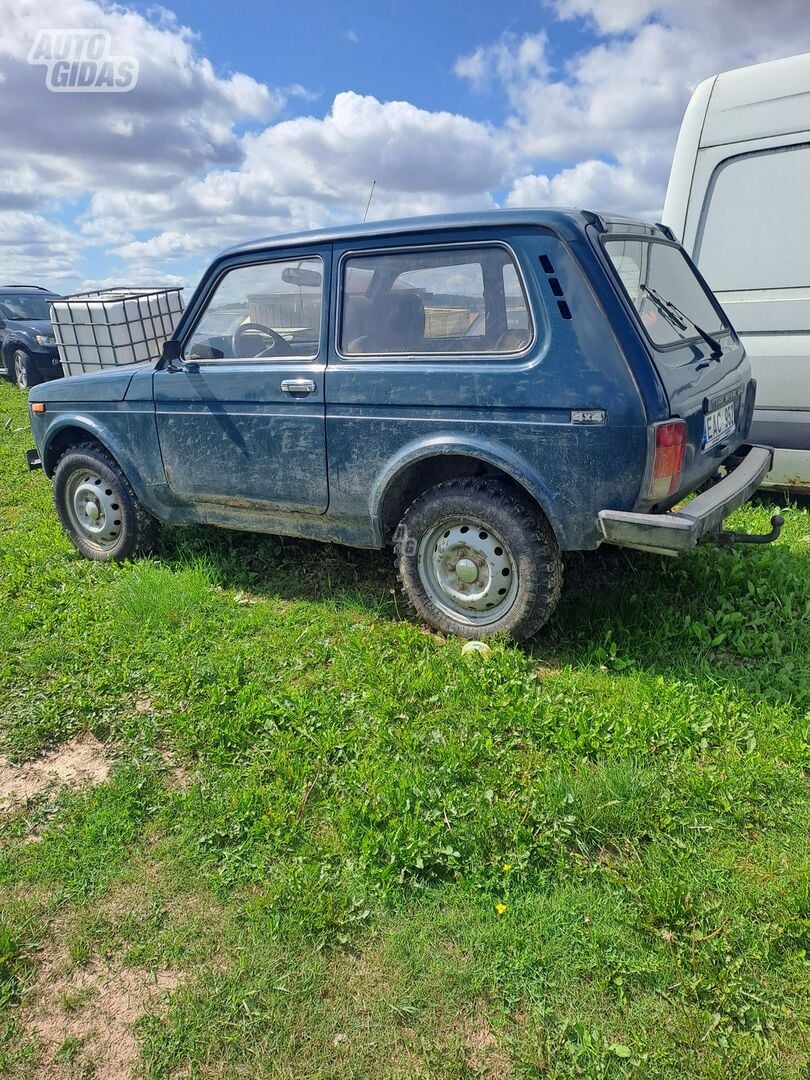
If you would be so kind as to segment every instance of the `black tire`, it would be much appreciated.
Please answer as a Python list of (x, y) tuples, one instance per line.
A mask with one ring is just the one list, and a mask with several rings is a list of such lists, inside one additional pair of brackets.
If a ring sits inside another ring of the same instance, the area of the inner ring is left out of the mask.
[[(526, 640), (546, 623), (558, 603), (562, 585), (562, 556), (553, 531), (539, 508), (512, 486), (490, 479), (465, 479), (442, 483), (419, 496), (407, 509), (395, 534), (395, 563), (406, 598), (421, 618), (441, 632), (472, 639), (499, 634)], [(456, 600), (457, 589), (469, 592)], [(466, 574), (463, 580), (459, 576), (462, 565)]]
[(23, 348), (17, 348), (12, 352), (10, 362), (10, 377), (19, 388), (26, 391), (44, 381), (33, 360)]
[[(54, 499), (62, 527), (80, 553), (90, 559), (100, 561), (122, 561), (138, 552), (147, 553), (157, 540), (158, 523), (140, 503), (124, 473), (111, 455), (95, 443), (87, 442), (69, 448), (58, 461), (54, 474)], [(88, 512), (94, 505), (98, 518), (92, 517)]]

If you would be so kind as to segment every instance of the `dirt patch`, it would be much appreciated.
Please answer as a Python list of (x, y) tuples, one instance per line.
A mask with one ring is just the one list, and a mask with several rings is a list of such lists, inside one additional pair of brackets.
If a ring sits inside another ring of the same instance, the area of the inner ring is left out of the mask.
[(170, 751), (166, 750), (161, 750), (160, 755), (168, 771), (167, 781), (170, 789), (174, 791), (183, 792), (187, 791), (192, 782), (192, 777), (189, 771), (181, 764), (176, 759)]
[(462, 1025), (459, 1031), (460, 1040), (464, 1049), (465, 1063), (474, 1075), (492, 1080), (503, 1080), (512, 1076), (513, 1072), (510, 1058), (501, 1047), (498, 1039), (484, 1016), (480, 1015), (472, 1018)]
[(54, 786), (64, 786), (76, 788), (101, 784), (107, 779), (111, 766), (102, 744), (91, 735), (83, 735), (49, 751), (37, 758), (19, 765), (11, 764), (7, 758), (0, 756), (0, 809), (7, 811), (26, 804)]
[(32, 994), (32, 1004), (24, 1010), (22, 1018), (27, 1029), (38, 1037), (41, 1049), (35, 1079), (41, 1080), (91, 1071), (96, 1080), (123, 1080), (136, 1074), (139, 1054), (134, 1025), (140, 1017), (158, 1007), (183, 981), (177, 972), (165, 970), (151, 971), (142, 968), (113, 966), (97, 959), (71, 970), (67, 954), (46, 955), (39, 966)]

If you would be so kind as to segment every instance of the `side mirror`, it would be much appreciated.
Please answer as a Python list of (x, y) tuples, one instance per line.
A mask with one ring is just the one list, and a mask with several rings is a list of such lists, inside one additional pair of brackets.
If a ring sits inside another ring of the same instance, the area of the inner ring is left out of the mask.
[(5, 329), (7, 324), (4, 318), (0, 317), (0, 329)]
[(172, 372), (182, 370), (181, 344), (178, 339), (169, 338), (164, 343), (161, 355), (161, 364), (167, 371)]

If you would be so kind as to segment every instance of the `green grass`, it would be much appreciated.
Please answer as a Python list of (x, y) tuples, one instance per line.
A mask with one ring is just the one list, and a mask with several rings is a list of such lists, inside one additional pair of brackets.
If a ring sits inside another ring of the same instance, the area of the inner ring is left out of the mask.
[[(25, 470), (25, 399), (4, 384), (0, 388), (0, 708), (4, 752), (20, 761), (83, 731), (110, 743), (117, 760), (108, 782), (0, 824), (0, 1069), (24, 1078), (35, 1069), (37, 1047), (25, 1014), (42, 949), (58, 943), (77, 966), (96, 958), (183, 976), (178, 990), (137, 1024), (141, 1058), (147, 1076), (320, 1077), (805, 1077), (810, 1069), (810, 832), (810, 514), (789, 506), (782, 540), (765, 549), (701, 550), (679, 561), (613, 552), (569, 559), (563, 603), (530, 649), (497, 642), (489, 660), (462, 658), (459, 641), (437, 639), (399, 616), (388, 555), (215, 530), (164, 528), (155, 558), (117, 567), (81, 560), (59, 530), (47, 479)], [(766, 531), (775, 506), (766, 499), (735, 514), (733, 528)], [(82, 1066), (82, 1041), (71, 1035), (58, 1058), (65, 1075)], [(43, 830), (39, 843), (25, 837), (30, 824)]]

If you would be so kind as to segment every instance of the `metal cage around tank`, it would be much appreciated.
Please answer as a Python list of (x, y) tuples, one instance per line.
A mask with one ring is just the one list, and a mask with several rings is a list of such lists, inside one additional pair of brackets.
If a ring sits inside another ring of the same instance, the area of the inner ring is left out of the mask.
[(135, 363), (159, 359), (164, 342), (173, 332), (183, 311), (181, 287), (163, 287), (141, 288), (117, 287), (69, 295), (52, 303), (50, 314), (63, 372), (67, 376)]

